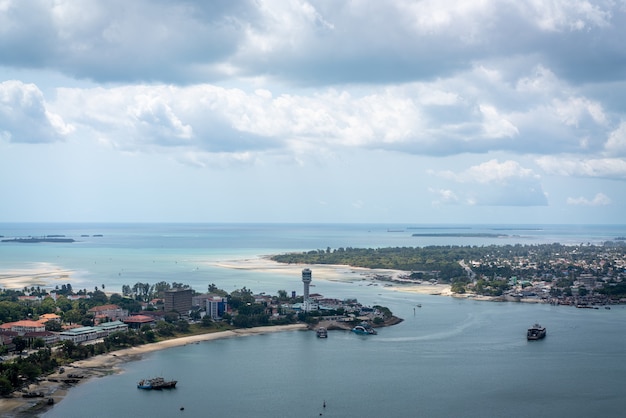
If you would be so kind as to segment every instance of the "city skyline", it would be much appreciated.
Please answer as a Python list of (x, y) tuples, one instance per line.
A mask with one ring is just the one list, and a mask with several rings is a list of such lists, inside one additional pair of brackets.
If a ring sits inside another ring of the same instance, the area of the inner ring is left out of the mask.
[(6, 0), (0, 3), (0, 192), (0, 219), (8, 222), (256, 222), (461, 224), (465, 223), (592, 223), (620, 224), (626, 209), (626, 113), (621, 98), (626, 90), (626, 51), (620, 43), (626, 33), (626, 9), (619, 3), (601, 0), (536, 2), (388, 1), (272, 1), (204, 2), (197, 1), (71, 2)]

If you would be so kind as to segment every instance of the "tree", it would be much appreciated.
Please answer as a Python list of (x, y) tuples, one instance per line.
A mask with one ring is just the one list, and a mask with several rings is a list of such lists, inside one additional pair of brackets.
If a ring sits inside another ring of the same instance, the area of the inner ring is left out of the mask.
[(72, 353), (73, 355), (75, 348), (76, 350), (76, 345), (73, 341), (69, 340), (65, 340), (61, 342), (60, 349), (65, 354), (67, 358), (72, 358)]
[(13, 392), (14, 389), (10, 381), (7, 377), (3, 376), (0, 376), (0, 395), (2, 396), (6, 396)]
[(62, 296), (58, 296), (56, 301), (56, 305), (62, 312), (66, 312), (72, 309), (72, 304), (70, 300), (65, 296), (60, 295)]
[(33, 341), (32, 346), (32, 348), (36, 349), (45, 347), (45, 341), (41, 338), (37, 338)]
[(72, 309), (64, 313), (63, 317), (64, 321), (70, 324), (74, 324), (78, 323), (82, 321), (83, 315), (78, 309)]
[(58, 332), (62, 331), (62, 327), (60, 322), (55, 320), (50, 320), (45, 323), (45, 330), (48, 331), (54, 332)]
[(46, 296), (41, 303), (38, 310), (40, 314), (53, 313), (56, 311), (57, 306), (54, 300), (50, 296)]
[(163, 321), (158, 321), (155, 328), (157, 333), (162, 336), (170, 336), (174, 335), (174, 330), (175, 328), (173, 324)]
[(15, 348), (17, 352), (21, 352), (26, 348), (28, 343), (27, 340), (20, 336), (17, 336), (12, 339), (12, 342), (15, 346)]
[(181, 320), (183, 319), (179, 320), (175, 323), (176, 332), (177, 331), (181, 333), (186, 333), (188, 332), (190, 328), (189, 323), (185, 320)]
[(201, 323), (202, 327), (204, 327), (208, 328), (213, 326), (214, 325), (214, 321), (213, 320), (209, 315), (206, 315), (202, 318)]

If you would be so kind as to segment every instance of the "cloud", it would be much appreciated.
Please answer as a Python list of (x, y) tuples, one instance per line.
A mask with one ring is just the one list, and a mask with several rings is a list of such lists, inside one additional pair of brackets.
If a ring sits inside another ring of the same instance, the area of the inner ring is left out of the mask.
[(612, 204), (611, 199), (602, 193), (597, 193), (594, 198), (590, 200), (584, 197), (579, 197), (575, 198), (569, 197), (566, 202), (568, 205), (581, 206), (604, 206)]
[(50, 111), (41, 91), (33, 84), (26, 84), (19, 81), (6, 81), (0, 83), (0, 137), (12, 142), (33, 143), (47, 143), (61, 140), (66, 135), (74, 131), (74, 127), (65, 123), (61, 116)]
[(433, 206), (438, 207), (442, 205), (449, 204), (459, 204), (459, 198), (454, 191), (447, 189), (437, 189), (429, 188), (428, 191), (436, 196), (436, 199), (431, 202)]
[(538, 180), (539, 176), (530, 169), (523, 168), (519, 163), (510, 160), (500, 163), (498, 160), (494, 159), (478, 165), (473, 166), (466, 170), (458, 173), (451, 171), (442, 171), (435, 174), (441, 177), (450, 179), (460, 183), (505, 183), (513, 179), (527, 179)]
[(579, 177), (602, 178), (620, 180), (626, 180), (626, 160), (615, 158), (594, 158), (584, 159), (565, 156), (561, 157), (555, 156), (544, 156), (536, 159), (536, 164), (548, 174), (553, 175), (571, 177)]
[(622, 121), (618, 127), (610, 133), (607, 141), (605, 145), (605, 149), (608, 154), (614, 156), (626, 156), (626, 122)]
[[(321, 85), (349, 83), (378, 83), (427, 80), (468, 70), (477, 62), (507, 56), (530, 56), (572, 78), (620, 77), (619, 67), (597, 65), (605, 57), (623, 56), (621, 45), (626, 30), (620, 21), (624, 13), (619, 2), (578, 0), (574, 1), (526, 2), (487, 0), (479, 2), (426, 0), (418, 3), (406, 0), (348, 2), (339, 4), (333, 0), (277, 2), (268, 0), (227, 2), (169, 1), (123, 0), (69, 2), (5, 0), (0, 11), (0, 54), (5, 65), (30, 68), (51, 68), (69, 75), (100, 81), (138, 82), (144, 81), (183, 84), (220, 80), (231, 76), (280, 78), (294, 84)], [(580, 51), (590, 51), (597, 59), (589, 62)], [(599, 35), (605, 42), (596, 42)]]
[(455, 190), (449, 189), (434, 190), (439, 197), (433, 203), (437, 205), (455, 203), (462, 201), (467, 205), (512, 206), (547, 206), (547, 199), (540, 183), (540, 177), (531, 170), (523, 167), (517, 162), (509, 160), (501, 163), (497, 160), (491, 160), (459, 172), (454, 172), (449, 170), (436, 172), (432, 171), (431, 174), (463, 185), (463, 187)]

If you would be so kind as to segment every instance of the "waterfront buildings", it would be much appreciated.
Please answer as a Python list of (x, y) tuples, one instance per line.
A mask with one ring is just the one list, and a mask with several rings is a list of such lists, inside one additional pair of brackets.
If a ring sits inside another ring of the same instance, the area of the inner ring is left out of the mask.
[(174, 289), (166, 290), (164, 293), (164, 308), (165, 312), (169, 312), (173, 311), (178, 313), (180, 315), (187, 316), (192, 308), (192, 289), (188, 288), (176, 288)]

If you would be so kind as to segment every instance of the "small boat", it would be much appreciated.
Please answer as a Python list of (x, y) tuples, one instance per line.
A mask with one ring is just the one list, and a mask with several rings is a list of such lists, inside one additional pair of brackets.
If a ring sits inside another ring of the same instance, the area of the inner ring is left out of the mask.
[(353, 328), (352, 329), (351, 331), (359, 335), (376, 335), (377, 333), (375, 330), (368, 325), (358, 325)]
[(148, 390), (152, 389), (152, 386), (150, 382), (150, 379), (143, 379), (139, 381), (137, 385), (137, 388), (141, 389), (145, 389)]
[(143, 379), (138, 382), (137, 388), (141, 389), (150, 390), (171, 389), (176, 387), (177, 381), (175, 380), (166, 380), (162, 377), (158, 377), (150, 379)]
[(543, 327), (536, 323), (531, 327), (527, 330), (527, 340), (537, 340), (541, 339), (545, 337), (547, 333), (545, 327)]
[(320, 338), (327, 338), (328, 336), (327, 329), (323, 327), (319, 327), (316, 331), (317, 337)]

